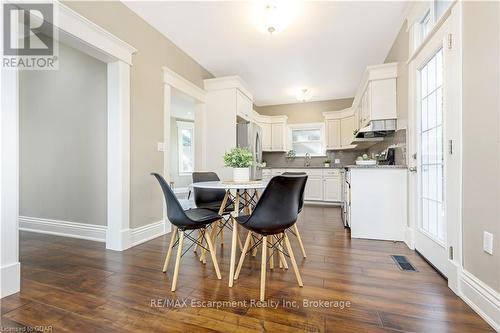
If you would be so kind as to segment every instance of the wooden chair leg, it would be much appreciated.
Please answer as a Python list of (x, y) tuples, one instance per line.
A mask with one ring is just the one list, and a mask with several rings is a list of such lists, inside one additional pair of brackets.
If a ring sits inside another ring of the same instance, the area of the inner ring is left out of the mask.
[(206, 230), (203, 233), (203, 234), (206, 240), (211, 256), (216, 273), (218, 279), (221, 279), (221, 275), (218, 263), (215, 255), (214, 248), (214, 247), (211, 240), (211, 235), (207, 235)]
[(244, 244), (241, 256), (240, 257), (238, 265), (234, 276), (234, 280), (238, 279), (244, 260), (246, 256), (246, 254), (250, 245), (250, 241), (252, 240), (252, 232), (249, 231)]
[(262, 243), (262, 250), (261, 267), (261, 271), (260, 292), (260, 301), (264, 301), (265, 299), (265, 282), (266, 278), (267, 258), (267, 236), (263, 236)]
[(274, 268), (274, 236), (270, 236), (271, 238), (270, 242), (271, 248), (271, 250), (269, 262), (270, 269), (273, 270)]
[(175, 241), (177, 233), (177, 227), (172, 225), (171, 237), (169, 246), (167, 252), (163, 267), (163, 273), (166, 273), (170, 259), (174, 243), (175, 243)]
[[(198, 230), (198, 236), (197, 241), (200, 242), (201, 242), (202, 235), (200, 230), (199, 232)], [(196, 242), (194, 245), (193, 252), (196, 253), (197, 253), (198, 244)]]
[(305, 249), (300, 235), (296, 222), (293, 226), (294, 232), (295, 233), (301, 250), (303, 257), (304, 258), (308, 257), (306, 255)]
[(285, 244), (287, 248), (288, 254), (289, 254), (292, 265), (293, 268), (296, 276), (297, 281), (300, 287), (303, 287), (303, 283), (298, 269), (297, 263), (296, 263), (292, 248), (290, 244), (289, 240), (285, 232), (284, 234), (284, 238)]
[(234, 278), (235, 262), (237, 242), (237, 224), (236, 220), (232, 219), (233, 226), (231, 227), (233, 228), (232, 233), (232, 239), (231, 250), (230, 261), (229, 282), (229, 287), (233, 287)]
[(287, 263), (285, 255), (283, 253), (284, 248), (282, 243), (283, 241), (283, 239), (282, 238), (279, 242), (278, 248), (279, 248), (280, 266), (280, 268), (288, 269), (289, 268)]
[(172, 292), (176, 290), (176, 287), (179, 270), (180, 263), (182, 252), (182, 247), (184, 236), (184, 231), (180, 230), (182, 231), (179, 231), (179, 241), (178, 245), (177, 254), (173, 277), (171, 290)]
[(224, 244), (224, 228), (223, 223), (221, 223), (219, 224), (220, 232), (220, 241), (222, 247)]

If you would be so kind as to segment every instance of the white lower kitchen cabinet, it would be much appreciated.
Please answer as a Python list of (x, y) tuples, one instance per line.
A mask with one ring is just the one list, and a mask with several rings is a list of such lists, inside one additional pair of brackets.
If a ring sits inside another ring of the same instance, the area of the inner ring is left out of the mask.
[(271, 169), (267, 168), (263, 170), (263, 180), (268, 181), (273, 177), (281, 174), (285, 172), (305, 172), (308, 176), (306, 187), (304, 193), (304, 200), (311, 202), (339, 203), (342, 199), (342, 192), (343, 174), (342, 170), (329, 168), (319, 169), (304, 168), (290, 169)]
[(322, 201), (323, 199), (323, 181), (322, 176), (313, 175), (309, 175), (307, 181), (304, 193), (304, 200), (307, 201)]
[(332, 202), (339, 202), (341, 201), (341, 197), (342, 183), (340, 177), (325, 177), (323, 181), (323, 201)]
[(351, 238), (357, 238), (399, 241), (403, 241), (407, 223), (407, 172), (406, 168), (350, 168), (348, 172), (350, 173), (350, 216)]

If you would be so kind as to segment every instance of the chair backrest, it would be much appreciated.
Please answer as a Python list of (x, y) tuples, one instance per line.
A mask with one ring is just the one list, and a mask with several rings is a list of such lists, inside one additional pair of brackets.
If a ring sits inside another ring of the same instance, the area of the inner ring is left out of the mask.
[(183, 227), (192, 224), (191, 220), (187, 216), (184, 211), (180, 203), (170, 187), (165, 180), (160, 174), (156, 173), (151, 173), (158, 181), (160, 185), (163, 192), (166, 203), (167, 209), (167, 216), (170, 222), (183, 230)]
[[(300, 213), (302, 210), (304, 202), (304, 195), (305, 187), (306, 183), (304, 183), (304, 187), (302, 188), (300, 197), (299, 202), (299, 208), (298, 212)], [(301, 176), (305, 176), (308, 175), (304, 172), (285, 172), (281, 175), (288, 175)]]
[[(225, 194), (225, 190), (221, 189), (214, 189), (194, 188), (194, 200), (197, 207), (202, 207), (205, 203), (222, 202), (224, 198)], [(220, 179), (215, 172), (193, 172), (192, 177), (193, 183), (199, 182), (214, 181), (219, 181)]]
[(272, 178), (266, 188), (263, 192), (252, 214), (245, 224), (269, 234), (280, 232), (290, 227), (296, 222), (298, 214), (299, 199), (303, 188), (307, 180), (307, 175), (280, 175)]

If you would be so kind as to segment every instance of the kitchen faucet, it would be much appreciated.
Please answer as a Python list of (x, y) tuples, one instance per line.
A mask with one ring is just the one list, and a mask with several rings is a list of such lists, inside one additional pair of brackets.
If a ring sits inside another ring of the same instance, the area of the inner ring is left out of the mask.
[(305, 155), (304, 164), (305, 167), (309, 167), (311, 162), (311, 157), (310, 153), (306, 153)]

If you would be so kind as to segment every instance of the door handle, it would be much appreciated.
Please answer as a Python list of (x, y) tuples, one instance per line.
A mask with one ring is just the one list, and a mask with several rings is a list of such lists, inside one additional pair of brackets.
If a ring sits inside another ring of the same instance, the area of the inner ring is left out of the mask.
[(410, 167), (408, 168), (410, 172), (414, 172), (415, 174), (417, 171), (417, 167)]

